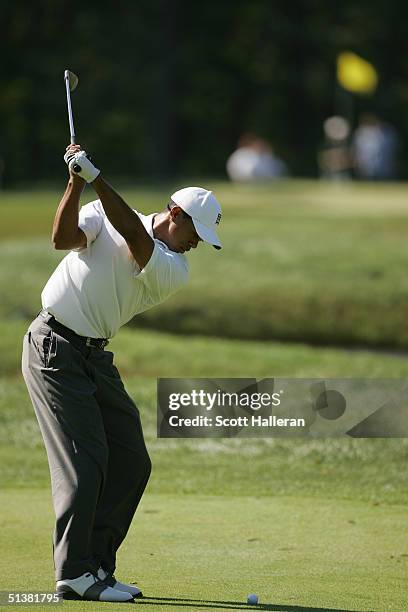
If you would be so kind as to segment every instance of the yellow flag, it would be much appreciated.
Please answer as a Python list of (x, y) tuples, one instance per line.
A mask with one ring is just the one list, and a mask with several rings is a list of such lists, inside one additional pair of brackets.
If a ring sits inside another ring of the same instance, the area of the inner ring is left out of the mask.
[(376, 90), (378, 83), (378, 76), (374, 66), (367, 61), (352, 52), (343, 52), (338, 55), (337, 62), (337, 77), (338, 81), (345, 89), (354, 93), (371, 94)]

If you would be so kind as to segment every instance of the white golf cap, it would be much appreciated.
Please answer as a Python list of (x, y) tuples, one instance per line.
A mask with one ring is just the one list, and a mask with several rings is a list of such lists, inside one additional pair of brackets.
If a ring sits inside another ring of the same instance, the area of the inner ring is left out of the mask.
[(195, 229), (201, 239), (211, 244), (217, 249), (221, 249), (221, 243), (215, 230), (221, 219), (221, 206), (215, 197), (212, 192), (200, 187), (187, 187), (172, 193), (171, 200), (192, 218)]

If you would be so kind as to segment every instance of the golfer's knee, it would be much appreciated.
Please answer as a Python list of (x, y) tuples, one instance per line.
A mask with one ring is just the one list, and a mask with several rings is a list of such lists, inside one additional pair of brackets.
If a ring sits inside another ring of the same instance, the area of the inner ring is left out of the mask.
[(146, 451), (146, 458), (145, 469), (146, 479), (148, 480), (150, 476), (152, 469), (152, 463), (150, 457)]
[(150, 457), (147, 451), (147, 449), (142, 455), (140, 459), (140, 474), (141, 472), (146, 480), (149, 478), (152, 469), (152, 465)]
[(138, 454), (137, 459), (133, 467), (133, 470), (135, 485), (138, 489), (142, 483), (147, 483), (151, 473), (152, 465), (150, 457), (146, 449), (144, 453)]

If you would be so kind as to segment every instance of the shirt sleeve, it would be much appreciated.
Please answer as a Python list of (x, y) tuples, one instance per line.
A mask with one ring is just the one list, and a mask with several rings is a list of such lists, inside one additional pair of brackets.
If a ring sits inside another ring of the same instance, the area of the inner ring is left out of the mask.
[(188, 264), (186, 258), (182, 255), (164, 248), (159, 243), (155, 241), (154, 250), (147, 264), (137, 276), (144, 284), (153, 301), (157, 302), (161, 302), (184, 286), (188, 281)]
[[(87, 239), (87, 248), (92, 244), (99, 234), (103, 225), (104, 212), (98, 199), (83, 206), (79, 212), (79, 221), (78, 226), (84, 233)], [(81, 248), (76, 250), (82, 250)]]

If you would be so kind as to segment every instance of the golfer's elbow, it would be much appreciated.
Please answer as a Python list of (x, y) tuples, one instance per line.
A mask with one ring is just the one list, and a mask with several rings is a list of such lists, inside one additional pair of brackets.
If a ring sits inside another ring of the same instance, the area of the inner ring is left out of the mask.
[(59, 234), (55, 232), (53, 232), (51, 237), (51, 241), (52, 245), (55, 250), (62, 250), (63, 248), (63, 242), (61, 236), (57, 235)]
[(67, 240), (63, 240), (57, 237), (52, 236), (52, 243), (54, 250), (66, 250), (71, 248), (73, 248), (68, 245), (70, 244)]
[(51, 241), (54, 249), (57, 250), (72, 250), (70, 249), (85, 247), (86, 245), (86, 236), (82, 231), (78, 229), (78, 232), (74, 235), (68, 235), (61, 233), (53, 232)]
[(67, 238), (67, 237), (58, 227), (54, 227), (53, 231), (52, 232), (51, 241), (54, 249), (57, 250), (62, 250), (66, 248)]

